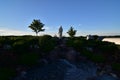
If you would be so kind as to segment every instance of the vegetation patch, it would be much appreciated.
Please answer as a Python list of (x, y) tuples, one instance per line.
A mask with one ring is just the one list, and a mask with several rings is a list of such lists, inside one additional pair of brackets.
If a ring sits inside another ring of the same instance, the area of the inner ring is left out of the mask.
[(112, 66), (113, 70), (120, 71), (120, 63), (112, 63)]
[(15, 77), (15, 70), (10, 68), (0, 68), (0, 80), (10, 80), (14, 75)]
[(23, 65), (26, 65), (31, 66), (37, 64), (39, 59), (40, 59), (40, 56), (38, 54), (34, 53), (29, 53), (25, 54), (22, 54), (20, 58), (20, 62), (19, 63)]

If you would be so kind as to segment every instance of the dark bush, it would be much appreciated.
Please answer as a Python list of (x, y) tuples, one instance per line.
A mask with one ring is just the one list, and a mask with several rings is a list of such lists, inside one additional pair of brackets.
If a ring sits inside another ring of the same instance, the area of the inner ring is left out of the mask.
[(3, 67), (5, 68), (0, 68), (0, 80), (9, 80), (13, 77), (16, 75), (14, 74), (16, 74), (14, 69), (10, 68)]
[(13, 47), (13, 51), (17, 52), (18, 53), (25, 52), (27, 50), (28, 46), (24, 40), (21, 40), (14, 42)]
[(29, 39), (31, 38), (25, 39), (27, 38), (25, 38), (21, 39), (19, 41), (19, 39), (14, 42), (12, 46), (13, 50), (14, 51), (18, 53), (24, 53), (29, 52), (30, 46), (35, 45), (37, 42), (37, 40), (33, 38)]
[(30, 66), (37, 64), (39, 59), (40, 59), (40, 58), (39, 54), (35, 53), (26, 53), (21, 55), (20, 54), (18, 64), (20, 64)]
[(0, 55), (0, 64), (3, 64), (0, 66), (11, 66), (16, 64), (16, 55), (12, 53), (8, 52), (1, 54)]
[(113, 70), (115, 70), (119, 72), (120, 70), (120, 63), (115, 63), (117, 62), (113, 63), (112, 62), (112, 66)]
[(49, 52), (54, 49), (56, 43), (54, 39), (50, 36), (48, 35), (43, 35), (45, 36), (41, 36), (39, 39), (39, 46), (41, 51), (46, 53)]
[(92, 57), (89, 58), (94, 62), (100, 63), (104, 63), (105, 61), (105, 59), (103, 55), (97, 54), (93, 54)]

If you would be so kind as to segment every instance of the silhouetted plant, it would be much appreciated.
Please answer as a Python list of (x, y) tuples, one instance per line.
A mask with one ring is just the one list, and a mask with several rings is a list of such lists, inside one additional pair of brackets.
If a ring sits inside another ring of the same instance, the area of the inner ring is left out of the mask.
[(120, 63), (114, 62), (116, 63), (112, 63), (112, 69), (118, 71), (120, 71)]
[(89, 58), (94, 62), (99, 62), (97, 63), (104, 62), (105, 62), (106, 59), (105, 58), (102, 54), (92, 54), (92, 57)]
[(19, 63), (25, 65), (31, 66), (37, 64), (39, 59), (40, 59), (40, 58), (39, 54), (35, 53), (24, 53), (26, 54), (22, 54), (20, 57), (20, 59)]
[(49, 35), (43, 35), (45, 36), (41, 36), (39, 39), (39, 46), (41, 50), (41, 51), (46, 52), (48, 52), (52, 50), (55, 46), (55, 40)]
[(35, 18), (31, 24), (30, 24), (29, 28), (31, 28), (36, 34), (37, 35), (40, 31), (44, 31), (46, 29), (41, 29), (45, 26), (44, 25), (40, 20), (35, 20)]
[(21, 53), (28, 52), (29, 47), (30, 45), (28, 40), (22, 39), (24, 40), (19, 40), (13, 43), (15, 44), (11, 45), (13, 46), (13, 50), (18, 53)]
[(15, 70), (7, 67), (1, 68), (0, 66), (0, 80), (10, 80), (10, 77), (11, 79), (14, 75), (15, 77)]
[(74, 37), (77, 31), (73, 29), (75, 28), (71, 27), (70, 28), (67, 33), (69, 33), (67, 34), (71, 37)]
[(97, 35), (93, 35), (94, 40), (97, 40), (99, 36)]
[(85, 39), (81, 38), (75, 38), (77, 39), (73, 38), (69, 38), (66, 43), (67, 46), (72, 47), (76, 50), (79, 51), (81, 51), (86, 47), (87, 43), (86, 45), (87, 41)]

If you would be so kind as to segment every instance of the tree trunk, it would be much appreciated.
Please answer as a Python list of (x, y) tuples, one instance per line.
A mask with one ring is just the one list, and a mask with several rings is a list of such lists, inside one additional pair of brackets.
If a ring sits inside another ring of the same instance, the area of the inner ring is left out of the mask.
[(38, 33), (36, 31), (36, 36), (38, 36)]

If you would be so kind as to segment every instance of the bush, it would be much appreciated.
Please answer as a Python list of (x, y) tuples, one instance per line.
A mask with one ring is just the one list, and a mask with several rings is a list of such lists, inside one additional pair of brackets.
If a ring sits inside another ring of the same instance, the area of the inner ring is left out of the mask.
[(28, 53), (20, 55), (19, 64), (31, 66), (37, 64), (40, 57), (39, 54), (33, 53)]
[(8, 80), (14, 76), (16, 75), (14, 74), (16, 74), (14, 69), (8, 68), (0, 68), (0, 80)]
[(104, 62), (105, 62), (105, 59), (103, 55), (101, 54), (97, 54), (92, 52), (85, 49), (84, 49), (82, 53), (81, 54), (85, 56), (89, 59), (93, 61), (94, 62), (99, 62), (97, 63), (101, 62), (99, 63)]
[(21, 53), (28, 52), (29, 46), (30, 48), (29, 40), (19, 40), (15, 42), (14, 42), (12, 46), (13, 47), (13, 51), (18, 52), (16, 53)]
[(120, 45), (117, 45), (117, 46), (120, 51)]
[(75, 50), (80, 51), (81, 51), (85, 48), (86, 44), (86, 40), (85, 39), (73, 38), (74, 39), (69, 39), (66, 44), (68, 45), (66, 46), (73, 47)]
[(8, 45), (12, 45), (13, 44), (13, 40), (9, 39), (11, 38), (5, 37), (1, 37), (0, 40), (0, 47), (3, 48), (3, 46)]
[(102, 55), (98, 54), (93, 54), (91, 58), (90, 59), (94, 62), (101, 63), (105, 62), (105, 59)]
[(48, 35), (43, 35), (45, 36), (41, 36), (39, 39), (39, 46), (41, 51), (46, 53), (49, 52), (54, 49), (54, 48), (56, 44), (56, 43), (52, 37)]
[(120, 63), (112, 63), (112, 69), (118, 71), (120, 71)]
[(117, 46), (114, 44), (111, 44), (107, 45), (101, 45), (101, 50), (106, 53), (113, 53), (118, 50)]
[(85, 56), (89, 59), (92, 57), (93, 53), (85, 49), (82, 49), (84, 50), (80, 53)]
[(12, 53), (8, 52), (1, 54), (0, 55), (0, 62), (2, 65), (0, 66), (12, 66), (16, 64), (16, 55)]
[(74, 40), (70, 38), (68, 38), (68, 41), (66, 43), (67, 46), (73, 47), (74, 44), (73, 43)]

